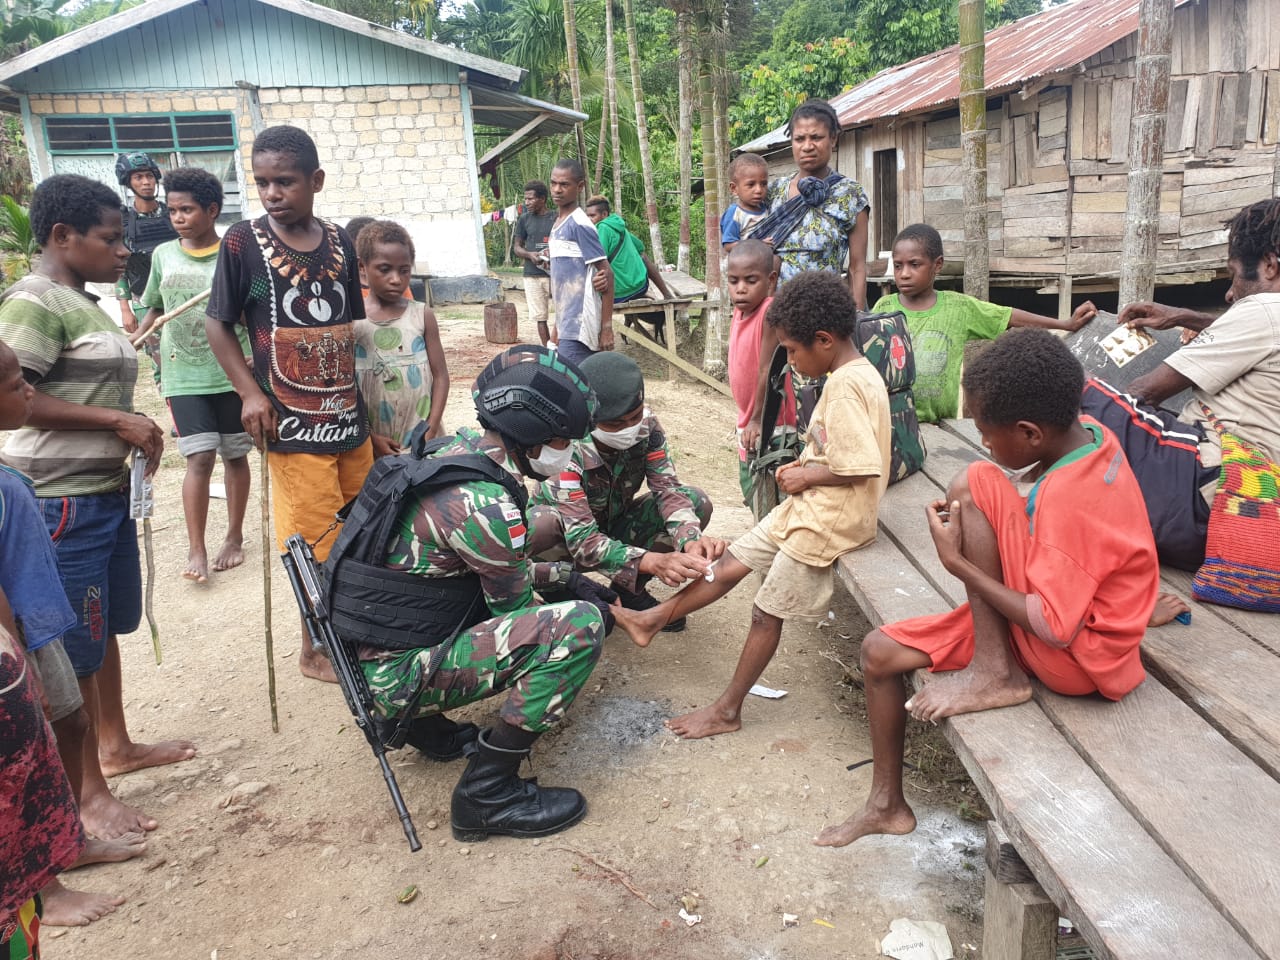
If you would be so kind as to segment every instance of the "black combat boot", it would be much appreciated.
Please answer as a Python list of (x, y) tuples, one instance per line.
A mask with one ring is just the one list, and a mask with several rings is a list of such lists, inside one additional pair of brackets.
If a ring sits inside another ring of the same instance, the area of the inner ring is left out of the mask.
[(431, 760), (442, 762), (452, 761), (463, 756), (468, 745), (473, 744), (479, 734), (479, 728), (473, 723), (457, 724), (443, 714), (433, 714), (415, 719), (410, 723), (405, 742), (414, 747)]
[(468, 765), (453, 792), (451, 808), (451, 823), (454, 839), (464, 842), (479, 842), (494, 834), (518, 837), (539, 837), (555, 833), (576, 823), (584, 817), (587, 809), (585, 798), (576, 790), (569, 788), (550, 788), (537, 786), (536, 779), (523, 779), (518, 776), (519, 765), (529, 754), (529, 748), (505, 749), (493, 746), (491, 741), (494, 731), (490, 729), (481, 733), (475, 743)]

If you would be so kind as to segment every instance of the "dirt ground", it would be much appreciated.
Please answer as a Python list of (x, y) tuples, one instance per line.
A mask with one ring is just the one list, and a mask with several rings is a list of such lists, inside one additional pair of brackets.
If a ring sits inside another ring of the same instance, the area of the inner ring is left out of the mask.
[[(191, 736), (201, 749), (191, 762), (120, 777), (114, 789), (161, 821), (142, 859), (68, 873), (70, 887), (122, 893), (128, 902), (114, 915), (83, 929), (46, 929), (48, 958), (377, 958), (385, 960), (652, 958), (871, 958), (891, 919), (903, 916), (946, 923), (959, 958), (979, 956), (982, 845), (979, 824), (963, 816), (981, 805), (937, 735), (912, 740), (911, 759), (921, 770), (909, 789), (921, 826), (910, 838), (870, 838), (838, 851), (811, 846), (820, 827), (846, 817), (867, 791), (871, 767), (845, 768), (870, 756), (861, 693), (847, 672), (867, 623), (840, 590), (830, 625), (786, 628), (779, 653), (762, 682), (789, 692), (781, 701), (748, 698), (741, 733), (702, 741), (682, 742), (663, 729), (663, 719), (713, 699), (729, 676), (749, 621), (751, 583), (642, 651), (616, 633), (567, 722), (535, 746), (534, 771), (545, 784), (576, 785), (590, 801), (588, 818), (568, 832), (539, 841), (496, 839), (470, 846), (454, 842), (448, 831), (449, 798), (462, 764), (432, 764), (405, 750), (392, 763), (425, 847), (410, 854), (374, 761), (334, 687), (302, 679), (296, 667), (299, 636), (295, 604), (278, 561), (271, 562), (280, 733), (270, 730), (263, 634), (263, 569), (255, 455), (246, 565), (198, 586), (179, 578), (186, 547), (180, 497), (182, 460), (171, 443), (156, 481), (155, 598), (165, 662), (155, 665), (146, 630), (122, 639), (127, 716), (136, 739)], [(648, 396), (672, 439), (681, 476), (708, 489), (717, 507), (710, 531), (725, 538), (743, 533), (751, 519), (738, 500), (731, 401), (687, 379), (649, 381)], [(453, 385), (446, 426), (471, 424), (470, 382), (498, 348), (484, 342), (477, 306), (439, 311)], [(169, 425), (145, 371), (138, 405)], [(677, 916), (683, 895), (695, 897), (702, 922), (690, 928)], [(482, 725), (496, 716), (496, 700), (457, 713)], [(226, 503), (216, 499), (210, 517), (210, 544), (220, 538)], [(396, 896), (412, 884), (419, 893), (405, 905)], [(796, 914), (798, 925), (783, 929), (783, 913)]]

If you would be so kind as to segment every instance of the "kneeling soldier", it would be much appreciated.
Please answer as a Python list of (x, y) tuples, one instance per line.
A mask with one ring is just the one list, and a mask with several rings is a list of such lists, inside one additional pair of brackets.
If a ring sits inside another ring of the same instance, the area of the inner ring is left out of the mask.
[[(667, 445), (666, 436), (656, 416), (645, 406), (643, 377), (636, 361), (615, 352), (600, 352), (582, 361), (581, 369), (598, 398), (597, 422), (590, 438), (574, 444), (572, 461), (541, 484), (532, 497), (530, 553), (541, 559), (571, 558), (578, 570), (599, 571), (610, 576), (624, 608), (642, 610), (656, 606), (658, 602), (644, 587), (653, 575), (672, 587), (704, 574), (709, 563), (721, 556), (726, 542), (702, 534), (712, 514), (712, 501), (702, 489), (679, 482)], [(663, 628), (670, 633), (685, 628), (682, 618)], [(642, 485), (647, 483), (649, 492), (637, 497)]]
[[(356, 586), (344, 582), (341, 564), (333, 574), (333, 624), (345, 641), (355, 644), (378, 710), (390, 718), (413, 711), (409, 742), (434, 759), (449, 760), (468, 752), (471, 758), (452, 795), (451, 822), (455, 838), (473, 843), (493, 833), (532, 838), (565, 829), (586, 815), (586, 800), (574, 789), (541, 787), (517, 774), (537, 737), (561, 720), (595, 666), (604, 634), (608, 593), (561, 563), (535, 563), (526, 557), (522, 477), (556, 475), (569, 455), (569, 441), (582, 437), (592, 426), (595, 397), (575, 369), (541, 347), (517, 347), (497, 357), (480, 375), (472, 389), (483, 434), (465, 428), (438, 449), (428, 448), (427, 460), (454, 458), (460, 467), (479, 454), (507, 472), (494, 480), (470, 479), (405, 496), (386, 553), (386, 570), (428, 579), (430, 587), (402, 587), (406, 578), (390, 572), (386, 589), (367, 576)], [(454, 725), (442, 712), (495, 695), (508, 690), (500, 723), (478, 734), (473, 724)], [(395, 616), (382, 592), (393, 588), (415, 595), (399, 615), (409, 614), (410, 630), (387, 631)], [(584, 599), (542, 605), (534, 589), (566, 589)], [(343, 604), (343, 592), (358, 599)]]

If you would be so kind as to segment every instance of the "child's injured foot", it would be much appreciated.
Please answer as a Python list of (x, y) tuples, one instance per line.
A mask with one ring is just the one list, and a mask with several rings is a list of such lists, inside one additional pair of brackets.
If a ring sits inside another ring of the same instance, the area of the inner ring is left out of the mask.
[(1007, 674), (978, 669), (972, 666), (962, 670), (935, 675), (922, 689), (906, 702), (905, 707), (915, 719), (934, 722), (953, 715), (981, 711), (1020, 704), (1032, 698), (1032, 688), (1026, 676), (1019, 671)]
[(1190, 612), (1189, 606), (1178, 596), (1170, 593), (1160, 593), (1148, 622), (1149, 627), (1161, 626), (1174, 620), (1178, 615)]
[(667, 623), (667, 605), (663, 604), (644, 611), (630, 610), (617, 603), (610, 606), (617, 625), (623, 629), (637, 646), (646, 647), (651, 643), (654, 637)]
[(914, 831), (917, 821), (910, 807), (905, 804), (884, 809), (872, 807), (868, 801), (867, 806), (841, 824), (824, 828), (814, 841), (814, 845), (836, 847), (848, 845), (864, 836), (877, 834), (904, 835)]
[(698, 739), (716, 735), (735, 732), (741, 729), (740, 710), (731, 710), (714, 704), (671, 719), (665, 722), (665, 726), (683, 739)]

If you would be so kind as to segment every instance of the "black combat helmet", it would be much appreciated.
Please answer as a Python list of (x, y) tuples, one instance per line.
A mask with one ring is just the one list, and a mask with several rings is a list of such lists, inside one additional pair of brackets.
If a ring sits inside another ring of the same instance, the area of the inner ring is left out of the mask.
[(576, 366), (544, 347), (521, 344), (500, 354), (477, 376), (472, 392), (480, 424), (500, 434), (513, 452), (529, 450), (553, 438), (580, 439), (592, 428), (597, 405), (595, 395)]
[(155, 177), (158, 183), (162, 178), (161, 170), (153, 159), (147, 154), (142, 152), (118, 154), (115, 166), (115, 172), (118, 182), (122, 186), (129, 186), (131, 177), (135, 172), (150, 171)]

